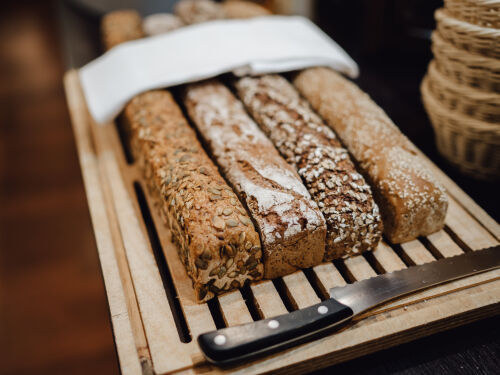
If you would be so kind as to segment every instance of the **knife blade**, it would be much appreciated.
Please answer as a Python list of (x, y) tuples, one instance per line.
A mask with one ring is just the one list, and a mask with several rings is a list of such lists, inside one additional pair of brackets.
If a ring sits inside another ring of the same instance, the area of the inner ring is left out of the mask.
[(241, 325), (233, 326), (198, 335), (198, 345), (209, 362), (219, 365), (225, 365), (267, 354), (305, 342), (318, 335), (342, 324), (370, 309), (397, 298), (434, 286), (498, 268), (500, 267), (500, 246), (474, 251), (397, 271), (380, 275), (344, 286), (330, 289), (330, 298), (318, 304), (275, 317)]

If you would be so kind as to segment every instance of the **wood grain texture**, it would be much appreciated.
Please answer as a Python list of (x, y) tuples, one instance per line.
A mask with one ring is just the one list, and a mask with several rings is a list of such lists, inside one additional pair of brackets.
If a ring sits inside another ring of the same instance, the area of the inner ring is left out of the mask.
[(407, 259), (408, 262), (413, 265), (419, 265), (431, 262), (435, 260), (435, 259), (432, 255), (419, 240), (415, 240), (405, 243), (401, 244), (401, 247), (404, 254), (404, 259)]
[(315, 274), (322, 288), (321, 289), (325, 297), (329, 297), (329, 289), (334, 287), (347, 285), (341, 274), (333, 264), (328, 262), (328, 263), (321, 264), (313, 268)]
[(379, 271), (384, 273), (391, 272), (399, 270), (406, 268), (405, 263), (399, 258), (395, 252), (385, 241), (381, 241), (376, 249), (371, 252), (379, 268)]
[(290, 295), (291, 301), (295, 308), (301, 309), (315, 304), (320, 302), (319, 298), (312, 287), (308, 282), (306, 277), (302, 271), (298, 271), (292, 274), (287, 275), (282, 278)]
[[(254, 362), (238, 368), (224, 369), (203, 365), (203, 372), (218, 374), (233, 372), (249, 374), (266, 372), (299, 373), (319, 368), (405, 342), (500, 312), (500, 280), (477, 285), (500, 275), (498, 270), (447, 284), (421, 292), (373, 311), (369, 318), (356, 322), (341, 332)], [(303, 308), (319, 302), (318, 294), (325, 298), (328, 288), (345, 284), (342, 274), (346, 274), (350, 282), (376, 276), (377, 272), (389, 272), (407, 267), (405, 263), (412, 265), (433, 261), (436, 257), (451, 256), (462, 252), (461, 246), (477, 248), (499, 243), (489, 230), (467, 210), (474, 211), (474, 207), (464, 208), (453, 200), (451, 212), (447, 219), (448, 229), (437, 233), (424, 239), (408, 242), (395, 249), (383, 241), (371, 256), (358, 256), (342, 261), (343, 267), (339, 270), (331, 263), (322, 264), (304, 273), (300, 271), (282, 278), (283, 291), (278, 292), (273, 282), (265, 281), (252, 285), (249, 289), (253, 298), (245, 300), (240, 290), (217, 298), (225, 325), (240, 324), (254, 320), (248, 306), (253, 305), (260, 317), (268, 317), (286, 312), (285, 302), (279, 293), (285, 293), (293, 308)], [(190, 296), (189, 282), (178, 260), (175, 246), (171, 244), (168, 230), (162, 225), (153, 205), (149, 204), (152, 216), (173, 281), (183, 314), (193, 337), (200, 333), (214, 328), (214, 321), (206, 304), (194, 305)], [(114, 197), (127, 201), (128, 208), (115, 203), (114, 207), (118, 221), (128, 222), (120, 231), (125, 244), (131, 241), (140, 248), (144, 246), (144, 254), (151, 254), (146, 238), (143, 220), (131, 195), (132, 185), (139, 177), (134, 165), (128, 165), (117, 156), (115, 165), (105, 171), (111, 177)], [(162, 321), (160, 329), (168, 327), (169, 337), (159, 334), (151, 336), (157, 340), (156, 355), (165, 348), (169, 347), (170, 353), (163, 352), (163, 361), (156, 361), (146, 326), (155, 320), (154, 315), (140, 309), (155, 371), (159, 373), (186, 373), (191, 371), (192, 366), (203, 364), (195, 342), (181, 343), (171, 322)], [(114, 130), (98, 141), (107, 143), (111, 154), (122, 155)], [(150, 280), (136, 281), (132, 269), (133, 265), (129, 264), (134, 285), (144, 282), (143, 289)], [(141, 302), (140, 293), (136, 286), (135, 291), (140, 308)], [(106, 164), (109, 160), (98, 158), (98, 162)], [(76, 72), (70, 72), (67, 77), (75, 76)], [(463, 233), (465, 228), (474, 233)], [(147, 269), (155, 268), (152, 262)], [(166, 315), (173, 313), (169, 308)], [(151, 202), (146, 191), (146, 199)]]
[[(91, 133), (86, 121), (88, 115), (85, 108), (82, 104), (81, 92), (78, 92), (78, 83), (75, 76), (70, 76), (65, 82), (66, 91), (73, 93), (68, 96), (68, 103), (83, 175), (84, 184), (86, 189), (90, 212), (94, 228), (100, 260), (110, 308), (111, 318), (116, 334), (117, 351), (119, 355), (121, 369), (124, 374), (138, 374), (142, 372), (140, 361), (140, 354), (136, 348), (133, 330), (135, 320), (130, 319), (126, 291), (117, 258), (115, 254), (116, 236), (112, 235), (113, 228), (116, 234), (116, 227), (112, 228), (109, 216), (109, 203), (105, 199), (106, 194), (101, 177), (98, 160), (93, 144)], [(147, 343), (143, 342), (142, 347), (147, 347)], [(115, 211), (111, 210), (111, 214)]]
[(250, 287), (256, 300), (257, 307), (261, 312), (263, 318), (267, 318), (284, 314), (287, 312), (286, 308), (277, 291), (273, 283), (269, 280), (265, 281), (254, 284)]
[(248, 323), (253, 321), (240, 292), (241, 291), (235, 291), (223, 295), (218, 298), (226, 325), (230, 326)]

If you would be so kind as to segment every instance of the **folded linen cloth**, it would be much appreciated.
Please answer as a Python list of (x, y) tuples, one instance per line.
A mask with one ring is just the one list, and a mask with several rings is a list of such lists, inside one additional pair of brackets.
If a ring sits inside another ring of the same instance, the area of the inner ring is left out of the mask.
[(97, 123), (107, 123), (120, 113), (124, 106), (130, 99), (144, 91), (192, 82), (216, 76), (223, 73), (232, 72), (237, 75), (257, 75), (290, 71), (315, 66), (326, 66), (344, 73), (353, 78), (358, 75), (358, 67), (346, 52), (309, 20), (302, 17), (276, 16), (266, 16), (245, 20), (220, 20), (189, 26), (164, 34), (125, 43), (117, 46), (80, 69), (80, 78), (90, 112)]

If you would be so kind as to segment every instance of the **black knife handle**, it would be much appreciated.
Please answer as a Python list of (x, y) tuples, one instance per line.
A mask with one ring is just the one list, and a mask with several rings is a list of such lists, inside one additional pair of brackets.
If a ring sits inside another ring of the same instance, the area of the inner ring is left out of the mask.
[(217, 364), (227, 364), (276, 351), (304, 341), (305, 337), (312, 335), (327, 328), (332, 327), (352, 317), (353, 313), (350, 307), (344, 305), (333, 299), (329, 299), (321, 303), (299, 310), (272, 318), (236, 326), (221, 329), (200, 335), (198, 339), (198, 343), (208, 361)]

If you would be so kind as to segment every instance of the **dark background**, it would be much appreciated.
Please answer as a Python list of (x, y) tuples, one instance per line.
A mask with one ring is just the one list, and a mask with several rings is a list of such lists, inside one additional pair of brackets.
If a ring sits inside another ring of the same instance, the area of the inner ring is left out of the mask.
[[(15, 2), (3, 2), (0, 6), (0, 374), (113, 374), (119, 372), (99, 264), (62, 85), (62, 76), (68, 68), (82, 65), (98, 53), (98, 36), (97, 31), (99, 12), (134, 1), (94, 1), (89, 8), (84, 0), (73, 0), (70, 7), (58, 2), (20, 0)], [(438, 154), (434, 146), (432, 129), (420, 101), (419, 86), (431, 56), (429, 36), (433, 26), (433, 11), (442, 4), (438, 1), (429, 0), (359, 1), (319, 0), (315, 20), (342, 45), (360, 65), (362, 74), (357, 83), (375, 99), (410, 138), (471, 196), (498, 221), (500, 217), (499, 199), (496, 194), (497, 184), (478, 181), (464, 176), (448, 165)], [(322, 373), (355, 374), (500, 374), (500, 319), (496, 317), (335, 366)], [(144, 14), (167, 9), (169, 1), (142, 1), (141, 8)]]

